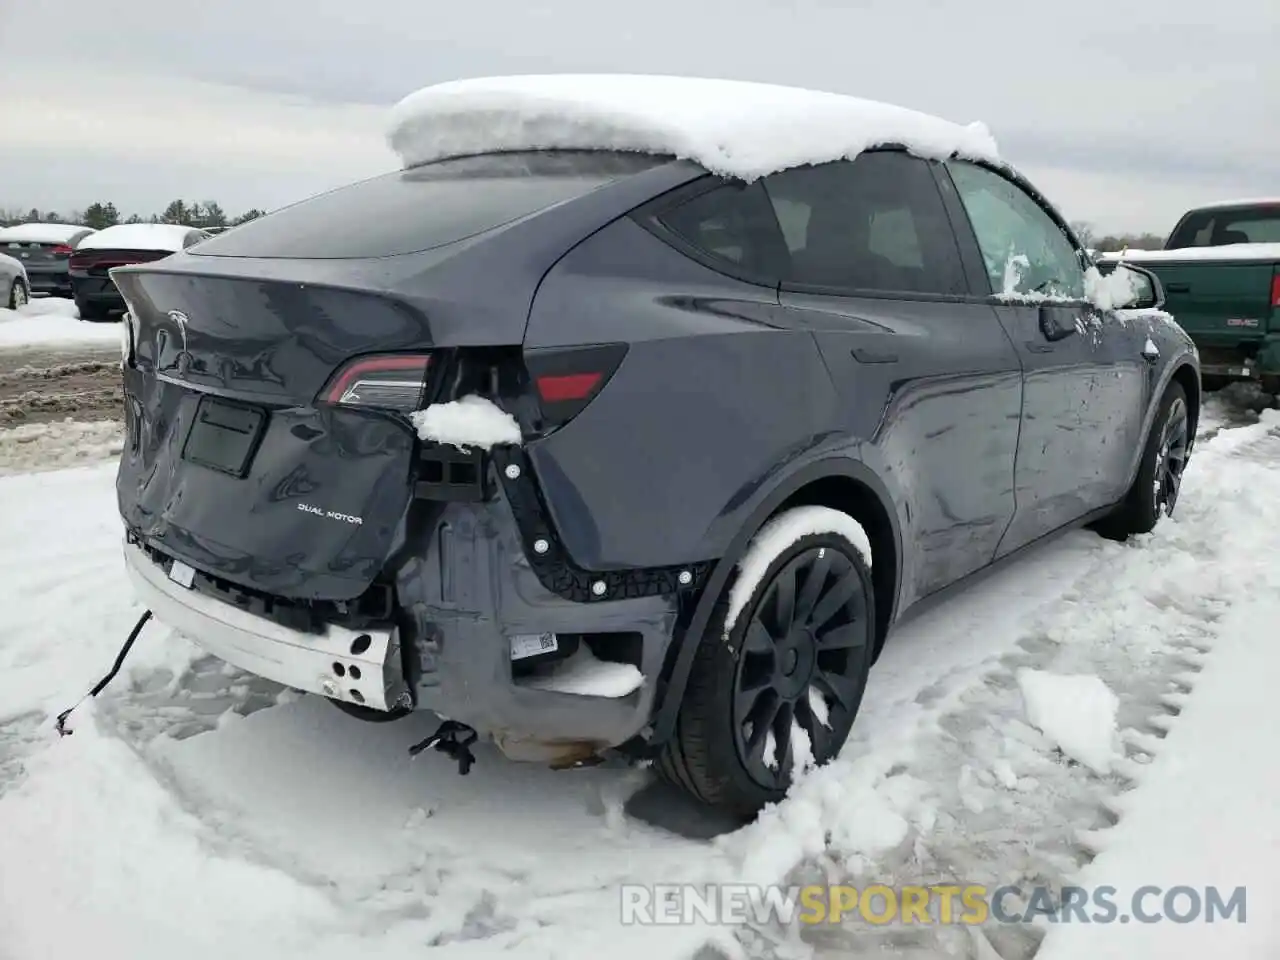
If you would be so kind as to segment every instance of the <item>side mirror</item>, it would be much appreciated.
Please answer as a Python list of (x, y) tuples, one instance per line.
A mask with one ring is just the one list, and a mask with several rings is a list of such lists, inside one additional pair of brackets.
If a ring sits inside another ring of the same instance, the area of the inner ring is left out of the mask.
[(1117, 305), (1119, 309), (1141, 309), (1158, 310), (1162, 308), (1165, 302), (1165, 292), (1162, 284), (1158, 277), (1150, 271), (1127, 263), (1121, 262), (1116, 265), (1115, 270), (1117, 274), (1123, 273), (1128, 280), (1133, 293), (1132, 298), (1126, 303)]
[(1041, 305), (1039, 313), (1039, 323), (1042, 334), (1048, 342), (1060, 341), (1078, 332), (1079, 328), (1079, 308), (1073, 305), (1063, 305), (1046, 303)]

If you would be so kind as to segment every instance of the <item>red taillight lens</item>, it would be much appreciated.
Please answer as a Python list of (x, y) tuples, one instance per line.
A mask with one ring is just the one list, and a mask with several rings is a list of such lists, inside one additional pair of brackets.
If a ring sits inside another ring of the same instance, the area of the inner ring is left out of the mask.
[(589, 399), (594, 394), (603, 376), (600, 372), (542, 376), (535, 379), (540, 399), (543, 403), (550, 404)]
[(1271, 306), (1275, 309), (1280, 309), (1280, 271), (1273, 276), (1271, 295)]
[(73, 251), (71, 246), (64, 244), (58, 244), (53, 247), (51, 251), (52, 255), (57, 258), (65, 258), (70, 257)]
[(387, 354), (356, 358), (340, 368), (321, 393), (319, 399), (324, 403), (408, 412), (420, 409), (423, 403), (431, 357), (427, 355)]
[(537, 392), (544, 428), (551, 429), (561, 426), (582, 411), (598, 394), (618, 368), (627, 352), (626, 344), (607, 344), (596, 346), (564, 349), (550, 348), (527, 350), (524, 359)]

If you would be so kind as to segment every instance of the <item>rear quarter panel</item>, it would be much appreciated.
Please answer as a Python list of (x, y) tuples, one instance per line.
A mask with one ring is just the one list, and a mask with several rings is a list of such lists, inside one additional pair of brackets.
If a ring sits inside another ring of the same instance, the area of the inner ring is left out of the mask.
[(622, 218), (577, 247), (549, 272), (535, 298), (526, 335), (526, 349), (610, 342), (629, 342), (628, 356), (598, 397), (568, 425), (529, 447), (553, 519), (571, 555), (583, 567), (602, 569), (663, 566), (720, 557), (769, 482), (839, 442), (832, 429), (838, 413), (839, 398), (810, 332), (782, 329), (775, 291), (724, 277), (686, 258), (628, 219)]

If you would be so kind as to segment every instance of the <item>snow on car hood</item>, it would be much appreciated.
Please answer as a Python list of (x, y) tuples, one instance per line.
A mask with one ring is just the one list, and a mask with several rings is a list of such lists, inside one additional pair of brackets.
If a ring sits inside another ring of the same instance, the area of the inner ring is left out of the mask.
[(84, 238), (77, 246), (76, 250), (101, 249), (124, 250), (163, 250), (178, 252), (184, 250), (184, 242), (194, 228), (186, 226), (166, 224), (123, 224), (106, 228)]
[(789, 168), (853, 157), (873, 146), (898, 144), (923, 157), (944, 158), (957, 154), (976, 159), (998, 160), (997, 144), (984, 124), (961, 125), (908, 109), (838, 94), (742, 81), (635, 75), (549, 75), (466, 79), (429, 86), (407, 96), (392, 109), (387, 140), (406, 168), (463, 155), (522, 150), (613, 150), (673, 156), (698, 162), (712, 172), (749, 180)]

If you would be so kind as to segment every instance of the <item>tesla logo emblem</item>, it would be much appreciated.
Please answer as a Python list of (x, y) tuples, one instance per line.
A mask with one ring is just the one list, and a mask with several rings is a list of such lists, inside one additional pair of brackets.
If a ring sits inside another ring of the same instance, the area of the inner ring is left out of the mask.
[(187, 325), (189, 318), (185, 313), (175, 310), (171, 310), (167, 315), (179, 328), (182, 340), (182, 349), (185, 354), (187, 351)]

